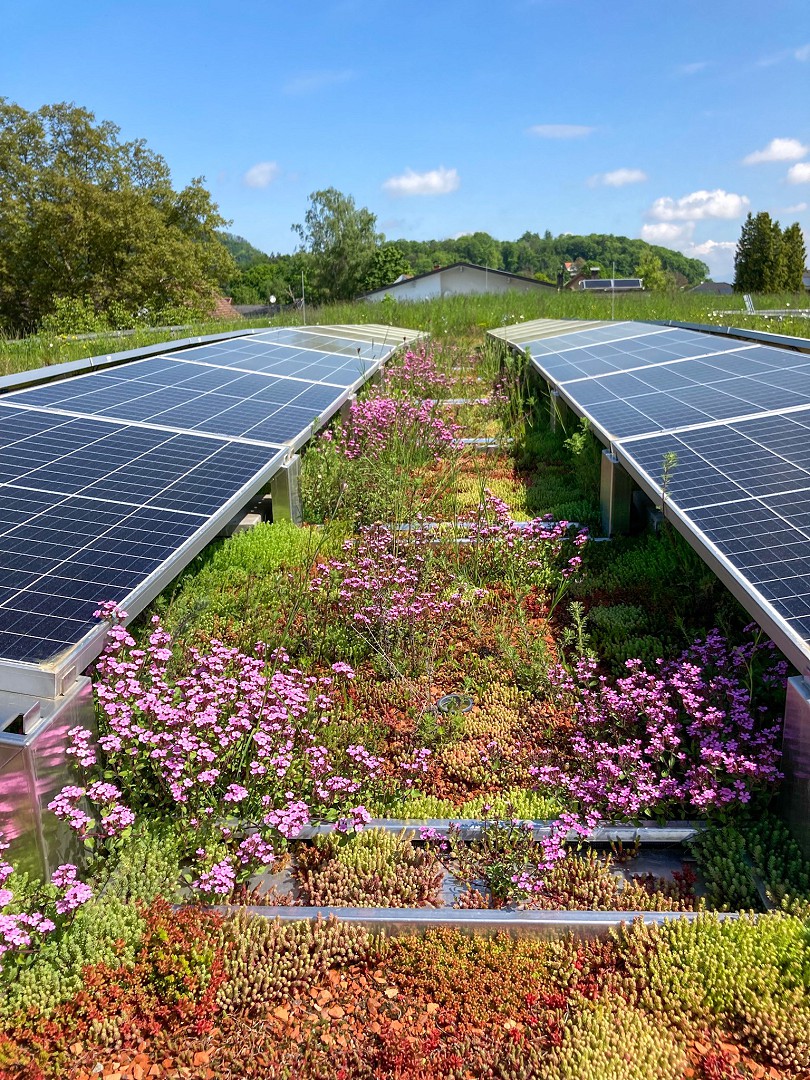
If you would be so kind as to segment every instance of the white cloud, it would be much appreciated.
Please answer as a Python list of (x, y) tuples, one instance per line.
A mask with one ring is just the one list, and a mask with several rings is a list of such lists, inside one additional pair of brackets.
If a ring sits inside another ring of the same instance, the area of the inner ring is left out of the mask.
[(604, 186), (621, 187), (630, 184), (645, 182), (648, 178), (646, 173), (639, 169), (625, 168), (620, 169), (594, 175), (588, 181), (589, 186)]
[(694, 233), (694, 223), (690, 222), (680, 224), (660, 222), (662, 223), (644, 224), (641, 229), (641, 238), (650, 243), (670, 247), (679, 245), (688, 242)]
[(685, 76), (696, 74), (704, 70), (709, 66), (707, 62), (697, 62), (680, 65), (676, 68), (676, 73)]
[(783, 208), (781, 212), (784, 213), (802, 213), (806, 211), (810, 208), (810, 204), (804, 201)]
[(810, 183), (810, 162), (799, 162), (791, 167), (788, 171), (787, 178), (788, 182), (793, 184)]
[(789, 49), (762, 57), (756, 64), (760, 67), (768, 67), (792, 60), (802, 62), (810, 61), (810, 43), (798, 47), (794, 49)]
[(661, 197), (654, 202), (647, 213), (648, 217), (655, 221), (665, 222), (694, 221), (709, 219), (731, 219), (741, 216), (750, 207), (750, 200), (745, 196), (727, 192), (721, 189), (710, 191), (700, 190), (677, 199), (669, 197)]
[(709, 240), (699, 244), (689, 244), (686, 253), (693, 257), (708, 258), (720, 254), (727, 255), (735, 252), (737, 246), (736, 242), (726, 241), (717, 241)]
[(753, 152), (743, 159), (743, 164), (750, 165), (769, 162), (795, 161), (805, 156), (810, 148), (793, 138), (774, 138), (764, 149)]
[(248, 187), (260, 189), (268, 187), (279, 175), (281, 170), (276, 162), (259, 162), (247, 170), (243, 177), (243, 183)]
[(341, 70), (325, 70), (305, 72), (287, 81), (282, 88), (283, 93), (289, 96), (300, 96), (315, 93), (326, 88), (348, 82), (355, 78), (355, 73), (347, 69)]
[(535, 137), (555, 139), (568, 139), (584, 137), (591, 134), (595, 131), (594, 127), (580, 125), (558, 124), (544, 124), (531, 126), (527, 132)]
[(420, 174), (409, 168), (401, 175), (392, 177), (385, 181), (382, 186), (385, 191), (396, 197), (435, 195), (442, 195), (451, 193), (459, 189), (460, 183), (460, 178), (456, 169), (448, 169), (441, 167)]

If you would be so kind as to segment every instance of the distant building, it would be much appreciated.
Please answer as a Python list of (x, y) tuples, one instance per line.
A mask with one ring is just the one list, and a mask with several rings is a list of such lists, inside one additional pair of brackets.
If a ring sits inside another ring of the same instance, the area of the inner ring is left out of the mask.
[(231, 298), (218, 294), (215, 299), (212, 309), (210, 313), (210, 318), (215, 319), (231, 320), (239, 318), (239, 312), (233, 307)]
[(393, 283), (361, 295), (358, 299), (368, 302), (378, 302), (389, 296), (396, 301), (420, 301), (460, 295), (498, 294), (514, 291), (526, 293), (545, 290), (556, 291), (553, 285), (511, 273), (464, 262), (458, 262), (446, 267), (438, 267), (431, 271), (410, 277), (403, 275)]
[(705, 281), (687, 291), (701, 294), (718, 295), (733, 295), (733, 287), (731, 284), (724, 282)]

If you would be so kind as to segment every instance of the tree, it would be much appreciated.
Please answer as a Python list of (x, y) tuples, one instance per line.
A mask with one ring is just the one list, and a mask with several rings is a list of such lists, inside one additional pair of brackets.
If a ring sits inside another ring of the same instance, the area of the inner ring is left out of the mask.
[(90, 111), (65, 103), (45, 106), (32, 113), (0, 97), (0, 322), (8, 332), (31, 330), (61, 301), (79, 301), (101, 314), (113, 307), (133, 313), (188, 305), (203, 310), (210, 307), (217, 283), (233, 272), (233, 262), (215, 233), (225, 223), (199, 177), (179, 192), (172, 188), (167, 163), (141, 140), (121, 143), (117, 125), (97, 121)]
[(645, 290), (654, 291), (664, 291), (670, 286), (671, 280), (664, 268), (661, 259), (650, 250), (646, 250), (642, 254), (641, 258), (635, 269), (635, 275), (642, 279)]
[(376, 232), (376, 216), (365, 208), (357, 208), (352, 197), (343, 194), (333, 187), (310, 194), (310, 208), (306, 212), (304, 223), (293, 225), (292, 229), (298, 234), (304, 251), (311, 255), (314, 280), (308, 284), (313, 296), (321, 300), (353, 299), (362, 289), (364, 279), (378, 245), (384, 240), (383, 235)]
[(479, 232), (459, 237), (456, 242), (456, 249), (459, 255), (459, 261), (465, 261), (477, 265), (499, 270), (503, 268), (503, 263), (500, 244), (487, 232)]
[(362, 284), (363, 293), (392, 284), (401, 274), (413, 274), (401, 247), (395, 244), (385, 244), (376, 249), (371, 257), (365, 277)]
[(795, 223), (782, 231), (778, 221), (774, 221), (767, 212), (761, 212), (754, 216), (750, 211), (742, 228), (735, 255), (735, 274), (734, 289), (739, 292), (775, 293), (785, 291), (801, 291), (806, 254), (803, 236), (799, 224)]
[(797, 221), (785, 229), (782, 238), (782, 263), (783, 279), (782, 288), (788, 292), (799, 293), (803, 292), (803, 275), (806, 264), (807, 255), (803, 232)]

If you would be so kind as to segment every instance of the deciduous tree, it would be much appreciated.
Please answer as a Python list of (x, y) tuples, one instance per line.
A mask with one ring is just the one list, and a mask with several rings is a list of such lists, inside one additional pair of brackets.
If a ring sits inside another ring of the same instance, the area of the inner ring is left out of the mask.
[(118, 127), (73, 104), (52, 104), (31, 112), (0, 98), (0, 321), (7, 331), (18, 332), (35, 328), (60, 300), (80, 300), (101, 314), (112, 305), (133, 312), (188, 305), (200, 309), (210, 305), (217, 282), (232, 273), (233, 263), (215, 233), (225, 223), (199, 177), (180, 191), (174, 191), (166, 161), (148, 148), (143, 140), (121, 142)]
[(303, 224), (292, 225), (292, 230), (298, 234), (304, 251), (313, 256), (312, 265), (314, 279), (308, 287), (319, 299), (328, 300), (352, 299), (361, 292), (364, 279), (378, 245), (384, 240), (383, 235), (376, 232), (376, 216), (367, 209), (357, 207), (353, 198), (331, 187), (309, 195), (310, 205)]

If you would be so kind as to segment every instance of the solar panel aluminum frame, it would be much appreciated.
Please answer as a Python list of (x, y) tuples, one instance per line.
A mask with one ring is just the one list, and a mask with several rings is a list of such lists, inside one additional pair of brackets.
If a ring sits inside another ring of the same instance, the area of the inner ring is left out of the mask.
[[(220, 531), (246, 505), (261, 493), (290, 454), (289, 450), (281, 449), (261, 471), (257, 473), (244, 485), (163, 563), (126, 597), (125, 606), (130, 619), (139, 614)], [(81, 673), (98, 657), (106, 642), (108, 623), (100, 622), (75, 645), (48, 663), (38, 664), (11, 661), (0, 658), (0, 686), (7, 692), (46, 698), (56, 698), (67, 692)]]
[[(810, 678), (810, 658), (807, 644), (765, 599), (761, 599), (744, 574), (732, 565), (690, 517), (671, 500), (665, 501), (665, 516), (746, 610), (765, 631), (792, 665), (806, 678)], [(656, 505), (661, 505), (663, 498), (662, 488), (650, 475), (639, 466), (629, 451), (619, 441), (611, 445), (611, 450), (625, 470)]]

